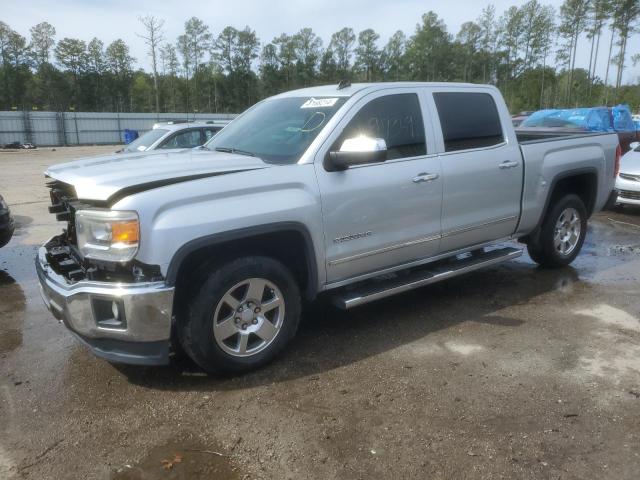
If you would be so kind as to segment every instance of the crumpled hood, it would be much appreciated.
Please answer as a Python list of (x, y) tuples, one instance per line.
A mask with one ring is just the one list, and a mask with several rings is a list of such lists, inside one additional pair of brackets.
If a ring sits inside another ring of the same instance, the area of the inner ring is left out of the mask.
[(82, 159), (49, 167), (45, 175), (73, 186), (79, 199), (87, 200), (106, 201), (122, 190), (133, 191), (140, 191), (174, 183), (212, 176), (265, 168), (271, 166), (258, 158), (206, 150), (188, 150), (167, 152), (157, 151), (145, 153), (117, 154)]

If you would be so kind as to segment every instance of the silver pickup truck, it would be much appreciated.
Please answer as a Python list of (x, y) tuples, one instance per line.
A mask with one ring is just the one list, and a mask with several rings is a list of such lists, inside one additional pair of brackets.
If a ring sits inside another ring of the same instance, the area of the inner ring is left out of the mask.
[(287, 92), (264, 100), (246, 111), (200, 149), (172, 153), (116, 155), (52, 166), (46, 173), (52, 204), (49, 209), (67, 228), (40, 248), (36, 263), (44, 299), (50, 311), (98, 355), (110, 361), (143, 364), (166, 364), (173, 348), (181, 348), (207, 372), (240, 372), (267, 363), (294, 337), (299, 321), (303, 300), (310, 301), (320, 294), (331, 296), (336, 306), (346, 309), (517, 257), (523, 252), (510, 239), (526, 244), (531, 258), (547, 268), (568, 265), (578, 254), (584, 241), (588, 217), (605, 205), (613, 189), (620, 151), (616, 134), (517, 135), (500, 92), (491, 86), (439, 83), (342, 84)]

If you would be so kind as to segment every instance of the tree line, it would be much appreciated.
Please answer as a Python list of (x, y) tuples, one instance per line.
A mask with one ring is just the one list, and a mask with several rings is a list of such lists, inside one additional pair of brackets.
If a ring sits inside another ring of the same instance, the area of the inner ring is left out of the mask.
[[(493, 5), (486, 6), (477, 20), (465, 22), (454, 36), (434, 11), (425, 12), (410, 37), (399, 29), (382, 45), (379, 34), (370, 28), (357, 33), (348, 26), (334, 33), (326, 43), (309, 27), (292, 34), (285, 33), (262, 44), (253, 29), (228, 26), (215, 36), (207, 24), (195, 16), (185, 22), (184, 33), (172, 42), (165, 38), (163, 20), (150, 15), (140, 18), (139, 36), (147, 45), (151, 71), (135, 68), (136, 59), (131, 56), (129, 47), (121, 38), (106, 45), (99, 39), (56, 38), (56, 28), (46, 21), (31, 27), (28, 39), (0, 20), (0, 109), (165, 112), (239, 112), (264, 97), (295, 88), (346, 81), (456, 81), (494, 84), (502, 91), (512, 111), (567, 106), (628, 103), (636, 110), (640, 105), (640, 84), (622, 85), (625, 69), (640, 62), (640, 54), (628, 59), (628, 46), (639, 32), (640, 0), (565, 0), (559, 11), (536, 0), (531, 0), (520, 6), (512, 6), (499, 15)], [(589, 68), (575, 68), (577, 51), (589, 51)], [(607, 46), (600, 41), (606, 32), (611, 36)], [(600, 68), (604, 56), (606, 68)]]

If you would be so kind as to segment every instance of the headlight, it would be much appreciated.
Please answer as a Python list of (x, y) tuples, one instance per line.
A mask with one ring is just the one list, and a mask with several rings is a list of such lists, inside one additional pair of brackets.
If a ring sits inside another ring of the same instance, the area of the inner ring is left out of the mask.
[(76, 231), (79, 250), (84, 257), (91, 259), (124, 263), (133, 259), (138, 250), (139, 240), (139, 222), (137, 213), (130, 211), (88, 210), (78, 210), (75, 215)]

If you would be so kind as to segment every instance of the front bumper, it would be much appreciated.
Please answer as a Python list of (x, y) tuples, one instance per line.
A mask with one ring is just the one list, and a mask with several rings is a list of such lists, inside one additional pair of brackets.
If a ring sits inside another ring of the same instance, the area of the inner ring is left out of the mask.
[(640, 206), (640, 181), (629, 180), (619, 177), (616, 180), (615, 188), (618, 192), (618, 197), (616, 203), (630, 205), (636, 205)]
[[(98, 356), (113, 362), (147, 365), (161, 365), (168, 364), (174, 289), (166, 286), (164, 282), (119, 283), (98, 282), (83, 280), (71, 283), (64, 277), (54, 271), (47, 261), (46, 248), (41, 247), (36, 258), (36, 267), (44, 303), (54, 316), (58, 319)], [(115, 325), (105, 318), (104, 308), (98, 308), (98, 305), (104, 305), (114, 301), (120, 311), (121, 324)]]

